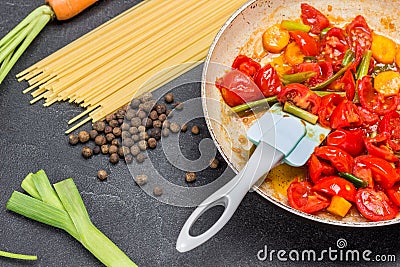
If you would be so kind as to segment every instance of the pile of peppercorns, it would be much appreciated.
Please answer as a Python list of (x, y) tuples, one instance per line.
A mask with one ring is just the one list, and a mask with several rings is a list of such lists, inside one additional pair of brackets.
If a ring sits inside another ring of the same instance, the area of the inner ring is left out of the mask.
[[(125, 113), (125, 109), (119, 109), (118, 111), (112, 114), (107, 115), (104, 120), (95, 122), (92, 126), (92, 128), (89, 132), (84, 130), (79, 132), (78, 134), (70, 134), (68, 140), (71, 145), (75, 145), (79, 143), (86, 144), (82, 149), (82, 156), (85, 158), (89, 158), (93, 155), (102, 154), (109, 156), (109, 161), (113, 164), (117, 164), (120, 159), (124, 157), (124, 153), (123, 149), (121, 145), (121, 139), (122, 131), (121, 127), (123, 124)], [(87, 145), (90, 141), (94, 141), (94, 146)]]

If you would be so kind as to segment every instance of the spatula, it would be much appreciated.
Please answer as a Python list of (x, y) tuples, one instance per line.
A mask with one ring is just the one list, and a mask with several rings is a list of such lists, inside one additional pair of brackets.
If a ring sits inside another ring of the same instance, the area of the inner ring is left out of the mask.
[[(178, 237), (176, 247), (178, 251), (185, 252), (193, 249), (205, 242), (217, 233), (228, 222), (246, 194), (261, 178), (264, 178), (269, 171), (280, 163), (285, 162), (293, 166), (300, 166), (304, 165), (314, 150), (325, 138), (330, 130), (317, 124), (313, 125), (283, 111), (280, 104), (275, 104), (260, 118), (251, 126), (247, 132), (247, 138), (257, 146), (254, 152), (242, 170), (231, 180), (201, 203), (190, 216), (185, 223)], [(220, 205), (225, 207), (224, 211), (215, 224), (202, 234), (195, 236), (190, 235), (189, 231), (192, 226), (202, 214), (211, 208)]]

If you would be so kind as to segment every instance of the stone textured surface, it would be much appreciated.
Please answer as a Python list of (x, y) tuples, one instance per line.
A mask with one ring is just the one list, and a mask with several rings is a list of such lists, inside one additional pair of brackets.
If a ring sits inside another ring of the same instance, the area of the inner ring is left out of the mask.
[[(161, 203), (146, 194), (134, 183), (128, 170), (122, 162), (112, 167), (105, 156), (97, 156), (85, 161), (80, 155), (80, 146), (69, 147), (65, 134), (68, 119), (80, 113), (81, 109), (73, 105), (62, 103), (46, 108), (39, 104), (29, 105), (30, 96), (21, 94), (27, 83), (17, 83), (15, 74), (55, 51), (137, 3), (133, 0), (102, 0), (72, 20), (65, 22), (51, 22), (33, 43), (17, 64), (0, 88), (0, 250), (39, 255), (39, 260), (35, 262), (24, 262), (0, 258), (0, 266), (102, 266), (95, 258), (70, 236), (62, 231), (30, 220), (5, 210), (5, 204), (13, 190), (20, 190), (20, 183), (27, 173), (44, 168), (53, 183), (73, 176), (95, 225), (108, 236), (140, 266), (311, 266), (343, 266), (349, 264), (345, 260), (332, 262), (326, 257), (322, 262), (280, 262), (274, 253), (273, 260), (257, 260), (257, 252), (267, 246), (269, 250), (314, 250), (319, 253), (330, 248), (337, 249), (336, 241), (340, 238), (348, 240), (346, 249), (371, 250), (374, 254), (392, 254), (400, 258), (400, 232), (396, 226), (382, 228), (364, 229), (331, 227), (302, 220), (272, 205), (255, 193), (248, 193), (228, 224), (211, 240), (193, 251), (182, 254), (176, 251), (175, 243), (181, 227), (193, 209), (177, 207)], [(4, 34), (30, 11), (42, 4), (43, 0), (0, 0), (0, 36)], [(109, 172), (108, 180), (101, 182), (95, 177), (99, 168), (106, 168)], [(187, 154), (199, 152), (191, 142), (184, 142), (182, 148)], [(199, 86), (191, 86), (187, 91), (187, 96), (199, 96)], [(199, 182), (212, 181), (213, 172), (208, 171)], [(374, 263), (370, 266), (396, 266), (396, 263)], [(165, 167), (166, 174), (175, 175), (173, 168)], [(160, 153), (157, 167), (162, 168), (163, 157)], [(211, 220), (216, 218), (218, 212), (210, 213)], [(204, 121), (199, 120), (200, 128), (205, 129)], [(209, 134), (203, 131), (203, 137)], [(203, 224), (208, 220), (202, 219)]]

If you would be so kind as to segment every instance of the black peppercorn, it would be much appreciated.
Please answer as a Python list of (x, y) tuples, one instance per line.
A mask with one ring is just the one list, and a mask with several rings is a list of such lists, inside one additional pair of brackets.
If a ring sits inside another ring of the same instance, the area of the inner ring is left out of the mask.
[(130, 127), (129, 129), (129, 133), (132, 135), (137, 134), (139, 131), (137, 127)]
[(211, 169), (215, 169), (218, 168), (219, 164), (219, 160), (215, 158), (211, 160), (210, 163), (210, 167)]
[(109, 159), (110, 163), (115, 164), (119, 162), (119, 157), (117, 153), (112, 153), (114, 154), (111, 154)]
[(139, 163), (143, 163), (145, 161), (146, 157), (147, 156), (142, 153), (139, 153), (136, 157), (136, 161)]
[[(147, 115), (145, 111), (141, 110), (140, 109), (137, 113), (137, 117), (141, 120), (147, 117)], [(132, 126), (134, 126), (133, 124)]]
[(105, 128), (104, 132), (105, 134), (112, 133), (113, 128), (111, 126), (107, 125)]
[(105, 137), (107, 141), (108, 142), (112, 142), (113, 139), (114, 141), (115, 137), (113, 133), (108, 133), (108, 135), (107, 133)]
[(153, 121), (149, 118), (144, 118), (142, 121), (142, 125), (146, 127), (147, 128), (149, 128), (153, 126)]
[(172, 103), (174, 101), (174, 97), (173, 93), (169, 92), (171, 93), (167, 93), (164, 97), (166, 103)]
[(94, 130), (94, 129), (90, 131), (89, 134), (91, 140), (94, 140), (95, 138), (98, 134), (97, 130)]
[(153, 121), (158, 119), (158, 115), (157, 111), (154, 110), (150, 112), (149, 118), (153, 120)]
[(137, 117), (135, 117), (131, 119), (131, 127), (136, 127), (136, 128), (140, 126), (142, 122), (141, 118)]
[(106, 144), (107, 140), (106, 139), (103, 135), (98, 135), (95, 139), (95, 141), (96, 145), (100, 146)]
[(105, 126), (106, 126), (104, 121), (96, 121), (92, 126), (93, 129), (99, 132), (103, 132), (105, 128)]
[(82, 156), (85, 158), (89, 158), (91, 157), (93, 153), (91, 148), (86, 146), (82, 148)]
[(164, 122), (166, 120), (167, 116), (166, 114), (161, 114), (158, 116), (158, 120), (162, 122)]
[(155, 140), (160, 140), (161, 138), (161, 129), (159, 128), (151, 128), (150, 131), (150, 135), (151, 137), (157, 139)]
[(70, 134), (68, 140), (69, 138), (69, 144), (74, 145), (75, 145), (79, 142), (79, 138), (78, 135), (74, 134)]
[(147, 175), (141, 174), (142, 175), (137, 175), (134, 179), (136, 183), (140, 186), (141, 186), (145, 185), (148, 181), (148, 179)]
[(125, 138), (123, 141), (123, 145), (128, 147), (132, 147), (130, 146), (134, 145), (134, 141), (130, 138)]
[(119, 119), (124, 118), (124, 117), (126, 113), (124, 109), (120, 109), (118, 110), (117, 110), (116, 114), (116, 118)]
[(175, 109), (178, 110), (182, 110), (183, 108), (183, 103), (181, 102), (176, 102), (178, 103), (174, 104)]
[(121, 128), (119, 127), (115, 127), (113, 130), (113, 132), (114, 136), (118, 137), (121, 136), (122, 132)]
[(135, 109), (139, 107), (140, 101), (139, 99), (133, 99), (130, 104), (131, 108)]
[(133, 109), (129, 109), (126, 113), (125, 118), (128, 120), (130, 120), (136, 116), (136, 113), (137, 111)]
[(85, 143), (89, 141), (90, 137), (89, 133), (86, 131), (80, 131), (78, 135), (79, 140), (81, 143)]
[(157, 196), (158, 197), (162, 195), (163, 194), (163, 190), (160, 186), (156, 186), (153, 188), (153, 192), (154, 196)]
[(118, 147), (114, 145), (111, 145), (108, 149), (108, 153), (111, 154), (117, 153), (118, 151)]
[(130, 149), (130, 153), (135, 157), (140, 153), (140, 149), (137, 145), (133, 145)]
[(108, 123), (111, 121), (116, 119), (116, 118), (115, 114), (110, 114), (106, 116), (105, 119)]
[(157, 140), (155, 138), (151, 138), (149, 139), (148, 140), (148, 144), (149, 148), (153, 149), (156, 148), (157, 144)]
[(114, 139), (113, 141), (112, 139), (111, 145), (114, 145), (118, 147), (120, 146), (120, 140), (118, 139)]
[(113, 128), (118, 126), (119, 124), (117, 120), (112, 120), (109, 122), (109, 126), (111, 126)]
[(97, 177), (101, 180), (105, 180), (108, 176), (108, 175), (107, 171), (103, 170), (99, 170), (97, 174)]
[(184, 124), (181, 126), (181, 132), (186, 132), (188, 127), (186, 126), (188, 125)]
[(191, 130), (192, 134), (196, 135), (199, 134), (200, 130), (198, 126), (196, 125), (194, 126), (193, 126)]
[(186, 183), (187, 182), (194, 182), (196, 179), (196, 174), (193, 172), (187, 172), (185, 176)]
[[(119, 147), (117, 151), (117, 152), (120, 157), (120, 158), (124, 158), (126, 156), (124, 155), (129, 155), (129, 149), (127, 150), (124, 149), (124, 147)], [(127, 153), (124, 152), (126, 151)]]
[(174, 122), (173, 121), (170, 125), (170, 127), (169, 127), (172, 132), (175, 133), (179, 132), (181, 127), (180, 126), (178, 123)]
[(130, 127), (128, 123), (124, 122), (125, 123), (121, 124), (121, 130), (124, 131), (128, 131)]
[(102, 154), (108, 154), (109, 150), (109, 146), (106, 144), (101, 146), (101, 150)]
[(130, 154), (129, 154), (125, 156), (125, 160), (127, 164), (131, 164), (133, 161), (133, 156)]
[(154, 122), (153, 120), (152, 126), (155, 128), (161, 128), (162, 126), (162, 122), (159, 120), (155, 120)]
[(164, 113), (165, 115), (166, 109), (166, 105), (162, 103), (160, 103), (156, 105), (155, 108), (155, 109), (159, 115)]

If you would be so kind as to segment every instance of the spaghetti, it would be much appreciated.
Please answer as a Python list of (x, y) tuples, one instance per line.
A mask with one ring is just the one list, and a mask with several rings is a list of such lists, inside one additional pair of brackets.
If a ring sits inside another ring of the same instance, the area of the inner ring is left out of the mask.
[[(165, 84), (200, 63), (206, 57), (208, 49), (220, 27), (234, 11), (247, 1), (245, 0), (236, 1), (226, 0), (215, 1), (211, 0), (146, 0), (97, 28), (23, 71), (17, 75), (19, 81), (26, 80), (30, 86), (22, 93), (30, 92), (33, 97), (31, 104), (44, 99), (44, 106), (49, 106), (58, 101), (67, 101), (78, 104), (87, 110), (68, 121), (69, 125), (83, 119), (65, 132), (69, 133), (90, 121), (98, 121), (130, 102), (133, 97), (138, 94), (139, 88), (141, 93), (153, 90)], [(149, 80), (157, 74), (155, 80)], [(170, 70), (162, 72), (165, 68)]]

